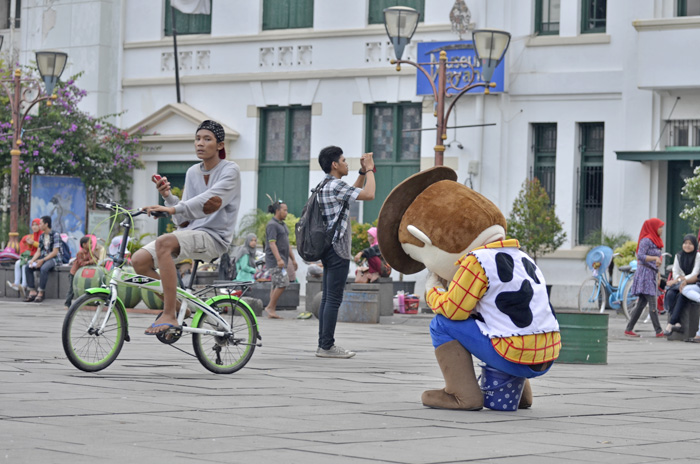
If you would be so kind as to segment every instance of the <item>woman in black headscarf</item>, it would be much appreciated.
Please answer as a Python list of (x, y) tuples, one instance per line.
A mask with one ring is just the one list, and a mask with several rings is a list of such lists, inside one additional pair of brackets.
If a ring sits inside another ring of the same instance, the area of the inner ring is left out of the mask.
[(673, 330), (680, 331), (681, 327), (680, 320), (683, 308), (688, 299), (680, 293), (688, 284), (693, 284), (697, 283), (700, 270), (700, 254), (698, 254), (698, 241), (694, 234), (688, 234), (684, 236), (682, 248), (675, 257), (673, 267), (673, 273), (674, 279), (666, 283), (668, 286), (665, 296), (665, 301), (669, 301), (667, 306), (670, 310), (669, 321), (663, 334), (670, 335)]

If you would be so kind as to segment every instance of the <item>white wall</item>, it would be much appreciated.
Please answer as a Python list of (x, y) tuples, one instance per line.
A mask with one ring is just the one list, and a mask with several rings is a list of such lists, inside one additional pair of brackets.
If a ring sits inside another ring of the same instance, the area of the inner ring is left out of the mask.
[[(681, 96), (673, 118), (700, 119), (698, 47), (678, 45), (695, 43), (698, 27), (692, 18), (674, 19), (674, 0), (620, 0), (608, 3), (606, 34), (580, 34), (580, 0), (561, 0), (560, 37), (533, 37), (534, 0), (475, 0), (467, 2), (476, 28), (501, 28), (513, 33), (507, 57), (506, 93), (463, 97), (456, 107), (457, 124), (497, 123), (480, 129), (448, 130), (446, 143), (456, 138), (465, 148), (452, 147), (445, 150), (445, 162), (457, 170), (460, 182), (468, 181), (469, 162), (477, 162), (478, 172), (471, 179), (473, 187), (492, 200), (507, 214), (532, 164), (532, 123), (557, 122), (556, 210), (567, 232), (566, 257), (539, 260), (547, 278), (557, 286), (575, 285), (581, 280), (580, 251), (575, 245), (577, 229), (577, 169), (580, 165), (578, 123), (601, 122), (605, 123), (603, 229), (609, 233), (626, 233), (635, 237), (644, 219), (665, 213), (666, 196), (665, 163), (618, 162), (615, 150), (652, 150), (676, 97)], [(259, 123), (255, 108), (271, 105), (313, 104), (311, 152), (312, 158), (326, 145), (340, 145), (353, 164), (364, 150), (364, 116), (357, 106), (377, 102), (424, 101), (415, 94), (415, 71), (408, 65), (398, 74), (389, 63), (383, 26), (367, 26), (368, 3), (364, 0), (316, 0), (313, 29), (261, 31), (262, 0), (213, 1), (212, 36), (180, 36), (179, 52), (206, 55), (208, 60), (194, 61), (181, 70), (183, 101), (240, 132), (240, 138), (231, 145), (230, 156), (241, 164), (244, 189), (241, 216), (256, 206)], [(165, 66), (164, 56), (172, 52), (172, 39), (163, 37), (163, 2), (135, 0), (88, 2), (66, 0), (59, 2), (28, 2), (23, 7), (22, 62), (29, 62), (38, 48), (64, 48), (70, 55), (68, 74), (84, 69), (86, 73), (79, 83), (91, 93), (82, 106), (97, 115), (124, 108), (120, 124), (127, 128), (174, 100), (173, 71)], [(430, 0), (407, 55), (415, 54), (416, 41), (458, 40), (450, 30), (448, 15), (454, 0)], [(168, 146), (168, 153), (148, 155), (147, 170), (135, 172), (134, 198), (148, 198), (144, 187), (158, 160), (192, 159), (191, 146)], [(310, 57), (280, 65), (279, 48), (311, 46)], [(422, 133), (422, 167), (433, 165), (435, 134), (427, 131)], [(427, 98), (422, 127), (434, 127), (431, 100)], [(310, 186), (319, 182), (323, 176), (314, 158), (310, 164)], [(667, 27), (657, 21), (665, 18), (675, 27)], [(683, 20), (691, 25), (676, 28)], [(367, 51), (378, 45), (374, 56)]]

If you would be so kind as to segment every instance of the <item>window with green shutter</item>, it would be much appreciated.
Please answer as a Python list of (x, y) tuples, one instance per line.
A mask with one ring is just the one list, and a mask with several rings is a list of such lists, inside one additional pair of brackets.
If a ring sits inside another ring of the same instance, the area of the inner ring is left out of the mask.
[(606, 30), (606, 0), (582, 0), (581, 4), (582, 8), (582, 12), (581, 33), (604, 33)]
[(376, 183), (375, 201), (363, 202), (363, 222), (370, 223), (377, 218), (384, 199), (394, 187), (411, 175), (417, 173), (420, 168), (421, 134), (422, 103), (401, 103), (395, 104), (379, 103), (366, 106), (366, 152), (373, 152), (373, 156), (377, 170), (375, 175)]
[(262, 30), (268, 30), (302, 28), (308, 28), (313, 27), (313, 18), (314, 0), (263, 0), (263, 19)]
[(290, 213), (299, 216), (309, 196), (308, 180), (309, 174), (311, 136), (311, 107), (294, 106), (292, 107), (273, 107), (261, 109), (261, 115), (258, 190), (258, 208), (265, 210), (270, 201), (268, 195), (274, 200), (279, 199), (286, 203)]
[[(197, 34), (211, 34), (211, 14), (207, 15), (203, 14), (185, 14), (176, 9), (174, 11), (176, 30), (178, 35)], [(172, 12), (170, 0), (165, 0), (165, 36), (172, 36)]]
[(550, 198), (550, 204), (554, 205), (555, 201), (556, 154), (557, 130), (557, 123), (546, 123), (544, 124), (533, 124), (534, 140), (534, 158), (533, 175), (538, 179)]
[(369, 7), (368, 24), (383, 24), (384, 22), (383, 10), (390, 7), (399, 6), (403, 6), (412, 8), (416, 10), (420, 13), (419, 21), (423, 22), (424, 18), (425, 0), (369, 0)]
[(539, 35), (559, 35), (560, 13), (560, 0), (536, 0), (535, 9), (535, 32)]
[(592, 232), (601, 230), (602, 224), (603, 182), (604, 152), (604, 123), (580, 123), (580, 146), (581, 160), (579, 174), (579, 187), (578, 212), (579, 224), (578, 242), (582, 243)]
[(677, 5), (677, 16), (696, 16), (700, 15), (700, 0), (678, 0)]

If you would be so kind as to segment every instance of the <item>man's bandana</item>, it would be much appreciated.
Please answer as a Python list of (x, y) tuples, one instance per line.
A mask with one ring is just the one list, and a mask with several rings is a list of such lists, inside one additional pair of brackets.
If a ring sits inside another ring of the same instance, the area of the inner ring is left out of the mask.
[[(205, 120), (197, 127), (196, 133), (202, 129), (211, 131), (215, 136), (218, 143), (223, 142), (225, 138), (225, 133), (223, 127), (218, 123), (214, 121), (210, 120)], [(226, 154), (225, 149), (222, 148), (219, 152), (219, 159), (226, 159)]]

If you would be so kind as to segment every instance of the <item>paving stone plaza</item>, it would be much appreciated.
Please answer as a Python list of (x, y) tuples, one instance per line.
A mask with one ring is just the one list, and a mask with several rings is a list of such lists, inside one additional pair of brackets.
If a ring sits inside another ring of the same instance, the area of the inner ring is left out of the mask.
[[(433, 352), (428, 331), (429, 315), (383, 317), (380, 324), (339, 323), (336, 335), (339, 345), (357, 351), (357, 356), (349, 360), (316, 358), (317, 320), (294, 320), (296, 313), (286, 312), (284, 320), (259, 320), (264, 343), (244, 369), (230, 376), (217, 376), (205, 370), (196, 359), (141, 333), (154, 317), (149, 314), (129, 314), (132, 338), (113, 365), (96, 375), (76, 370), (63, 354), (60, 332), (64, 314), (61, 300), (47, 300), (39, 304), (0, 299), (4, 319), (0, 345), (0, 462), (17, 463), (179, 462), (218, 463), (455, 463), (459, 462), (520, 463), (613, 463), (698, 462), (700, 458), (700, 401), (698, 397), (700, 345), (654, 338), (650, 324), (637, 324), (642, 339), (623, 338), (624, 317), (610, 315), (607, 365), (557, 363), (547, 375), (533, 381), (534, 405), (530, 410), (461, 412), (427, 409), (419, 403), (422, 390), (444, 386)], [(175, 345), (192, 354), (191, 340), (184, 338)]]

